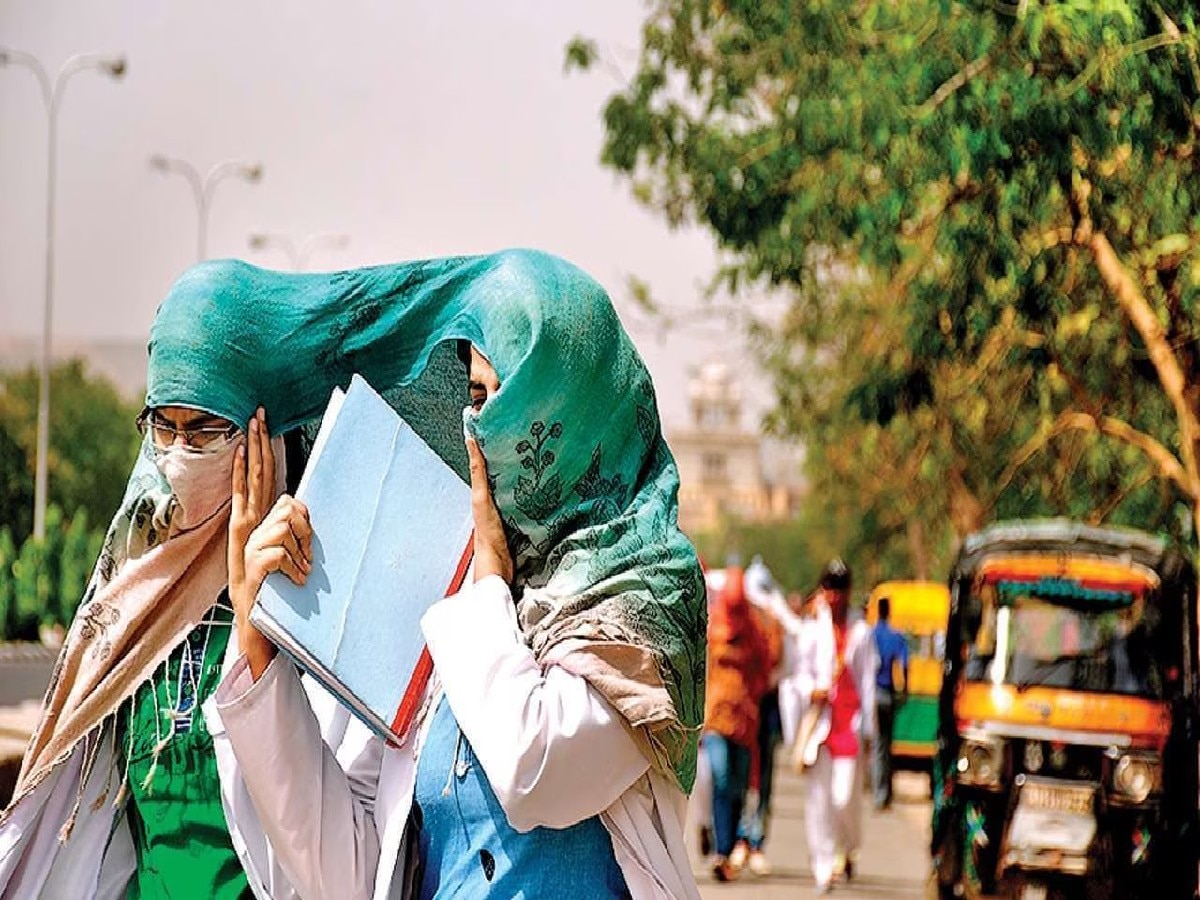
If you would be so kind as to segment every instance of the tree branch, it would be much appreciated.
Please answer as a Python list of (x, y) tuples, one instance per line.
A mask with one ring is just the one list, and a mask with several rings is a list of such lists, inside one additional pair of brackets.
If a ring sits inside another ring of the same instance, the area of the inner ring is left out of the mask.
[[(1162, 21), (1164, 32), (1177, 40), (1182, 41), (1184, 37), (1178, 26), (1168, 15), (1160, 3), (1155, 3), (1154, 7)], [(1187, 47), (1187, 52), (1195, 88), (1200, 89), (1200, 62), (1194, 42), (1188, 42)]]
[(1142, 53), (1146, 53), (1162, 47), (1183, 44), (1190, 47), (1194, 45), (1194, 39), (1189, 35), (1185, 36), (1176, 30), (1150, 36), (1118, 48), (1100, 51), (1079, 75), (1058, 92), (1059, 97), (1066, 98), (1088, 82), (1105, 63), (1110, 61), (1114, 64), (1119, 64), (1129, 57)]
[(992, 493), (994, 502), (1012, 482), (1018, 471), (1046, 447), (1053, 438), (1069, 430), (1079, 430), (1102, 435), (1121, 441), (1142, 451), (1155, 466), (1160, 476), (1174, 483), (1193, 501), (1200, 500), (1200, 495), (1191, 484), (1183, 467), (1171, 451), (1151, 436), (1134, 428), (1122, 420), (1109, 416), (1098, 416), (1091, 413), (1078, 411), (1065, 411), (1051, 423), (1039, 429), (1013, 456), (1011, 461), (996, 482)]
[(1131, 483), (1119, 489), (1100, 507), (1094, 510), (1088, 517), (1088, 523), (1092, 525), (1102, 525), (1115, 510), (1133, 493), (1151, 482), (1154, 476), (1152, 472), (1145, 472)]
[(1200, 499), (1200, 472), (1197, 468), (1197, 442), (1200, 437), (1200, 418), (1187, 400), (1187, 378), (1159, 320), (1137, 283), (1122, 263), (1103, 231), (1093, 231), (1087, 242), (1102, 279), (1142, 338), (1163, 389), (1176, 412), (1180, 434), (1180, 454), (1183, 480), (1181, 485), (1189, 496)]
[(904, 220), (900, 227), (900, 233), (905, 239), (916, 237), (936, 223), (943, 215), (959, 203), (973, 199), (982, 193), (982, 188), (978, 183), (967, 182), (952, 187), (941, 201), (929, 204), (917, 218)]
[(916, 118), (925, 118), (934, 112), (956, 92), (974, 78), (986, 70), (990, 65), (990, 55), (985, 55), (969, 63), (961, 70), (941, 85), (924, 103), (912, 110), (911, 115)]
[(992, 506), (996, 503), (1001, 495), (1009, 486), (1019, 470), (1025, 466), (1030, 460), (1043, 450), (1058, 431), (1056, 422), (1041, 428), (1015, 453), (1003, 472), (996, 481), (992, 491)]
[(1200, 500), (1200, 495), (1195, 484), (1173, 453), (1153, 437), (1134, 428), (1124, 421), (1108, 416), (1096, 416), (1086, 412), (1068, 411), (1061, 414), (1054, 429), (1059, 431), (1073, 429), (1102, 434), (1139, 449), (1154, 463), (1162, 477), (1175, 483), (1183, 493), (1194, 501)]

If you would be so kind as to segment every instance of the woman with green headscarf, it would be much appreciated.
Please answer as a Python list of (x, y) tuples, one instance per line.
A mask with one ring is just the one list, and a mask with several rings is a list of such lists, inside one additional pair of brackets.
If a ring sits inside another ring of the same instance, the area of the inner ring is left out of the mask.
[[(204, 395), (197, 393), (168, 405), (148, 407), (138, 423), (145, 435), (122, 505), (109, 529), (96, 567), (55, 669), (38, 726), (28, 746), (12, 803), (0, 818), (0, 897), (238, 898), (291, 896), (285, 880), (271, 863), (260, 840), (255, 862), (244, 835), (230, 835), (212, 736), (199, 709), (219, 682), (223, 662), (234, 662), (233, 610), (225, 593), (230, 481), (235, 454), (245, 438), (232, 422), (202, 408)], [(227, 782), (225, 793), (232, 797), (239, 786)]]
[[(373, 738), (349, 750), (331, 737), (301, 691), (296, 671), (244, 619), (266, 571), (278, 569), (303, 582), (310, 562), (309, 531), (303, 506), (285, 496), (249, 537), (244, 532), (267, 511), (272, 463), (264, 433), (252, 433), (246, 449), (250, 473), (235, 479), (235, 529), (247, 546), (242, 559), (229, 561), (243, 656), (215, 693), (216, 712), (273, 851), (299, 893), (307, 897), (591, 896), (696, 897), (683, 839), (686, 796), (694, 776), (697, 731), (702, 708), (704, 613), (702, 576), (693, 550), (676, 526), (677, 471), (661, 436), (651, 382), (602, 289), (577, 269), (544, 254), (520, 251), (485, 257), (429, 263), (407, 273), (403, 292), (389, 292), (395, 381), (414, 388), (394, 401), (420, 434), (462, 470), (464, 418), (457, 412), (413, 410), (448, 382), (472, 402), (465, 418), (477, 539), (474, 573), (461, 593), (436, 604), (420, 623), (436, 668), (423, 713), (397, 747)], [(449, 382), (428, 379), (443, 362), (460, 366), (455, 349), (469, 349), (470, 385), (462, 368)], [(352, 289), (377, 290), (376, 274), (357, 273)], [(346, 367), (362, 372), (369, 354), (356, 352)], [(457, 432), (457, 447), (437, 446)]]

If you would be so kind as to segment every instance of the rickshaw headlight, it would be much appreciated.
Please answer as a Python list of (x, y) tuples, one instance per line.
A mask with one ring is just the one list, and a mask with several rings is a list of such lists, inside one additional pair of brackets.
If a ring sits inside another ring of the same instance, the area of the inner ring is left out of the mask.
[(994, 787), (1000, 784), (1003, 773), (1003, 743), (999, 740), (966, 738), (961, 744), (957, 764), (960, 781), (965, 784), (986, 787)]
[(1156, 754), (1125, 754), (1118, 760), (1114, 769), (1113, 780), (1114, 790), (1126, 800), (1136, 804), (1143, 803), (1157, 790), (1161, 776), (1161, 762)]

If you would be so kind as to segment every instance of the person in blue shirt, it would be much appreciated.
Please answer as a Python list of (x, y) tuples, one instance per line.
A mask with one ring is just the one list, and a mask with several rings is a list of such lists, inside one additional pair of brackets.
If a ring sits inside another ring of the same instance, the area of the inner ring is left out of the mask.
[[(878, 620), (873, 633), (878, 663), (875, 698), (877, 732), (872, 761), (872, 782), (875, 810), (887, 810), (892, 802), (892, 739), (896, 710), (907, 698), (909, 656), (906, 638), (890, 626), (890, 599), (885, 596), (878, 601)], [(903, 681), (898, 690), (894, 681), (898, 662)]]

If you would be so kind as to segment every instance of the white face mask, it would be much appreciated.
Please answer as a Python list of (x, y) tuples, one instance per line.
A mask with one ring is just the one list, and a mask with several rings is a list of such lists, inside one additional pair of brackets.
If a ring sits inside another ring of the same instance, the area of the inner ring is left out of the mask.
[(191, 529), (208, 519), (231, 499), (231, 481), (236, 449), (244, 443), (244, 437), (240, 434), (213, 448), (198, 449), (180, 445), (155, 450), (156, 465), (170, 486), (176, 505), (171, 517), (171, 531), (176, 532)]

